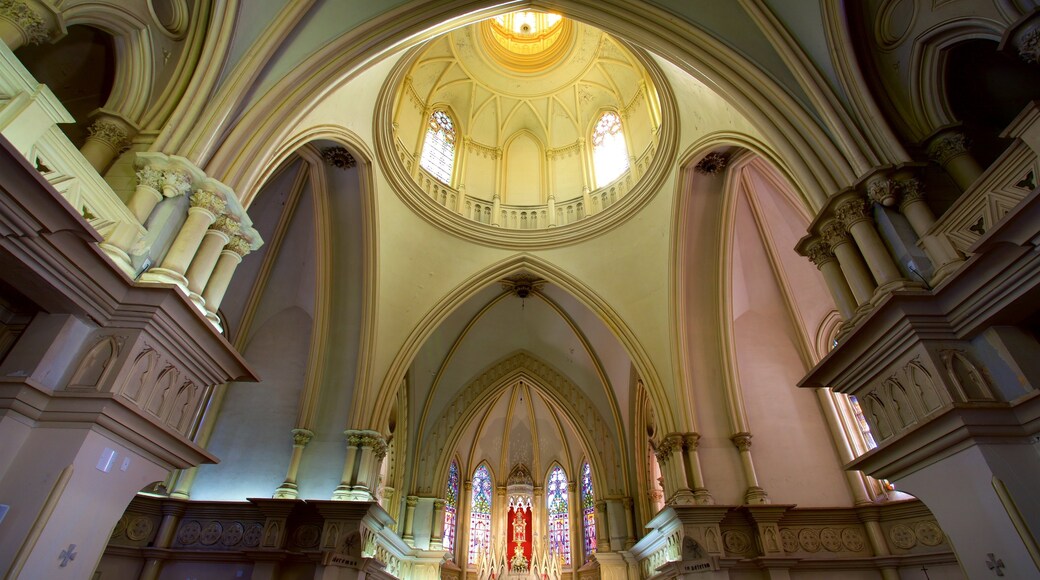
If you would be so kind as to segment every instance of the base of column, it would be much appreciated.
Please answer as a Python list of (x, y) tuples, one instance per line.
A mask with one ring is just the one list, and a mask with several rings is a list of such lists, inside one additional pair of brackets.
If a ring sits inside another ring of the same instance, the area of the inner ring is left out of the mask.
[(768, 504), (772, 502), (763, 488), (756, 486), (749, 487), (745, 493), (744, 500), (745, 504), (753, 505), (758, 504)]
[(713, 497), (706, 488), (695, 488), (693, 491), (693, 495), (696, 505), (715, 505), (715, 501)]
[(330, 498), (335, 501), (373, 502), (375, 499), (369, 491), (364, 489), (352, 489), (343, 485), (339, 485)]
[(299, 496), (297, 484), (290, 482), (283, 482), (272, 495), (272, 499), (298, 499)]
[(108, 257), (112, 260), (114, 264), (132, 280), (136, 278), (136, 272), (131, 263), (129, 255), (123, 250), (110, 243), (102, 242), (98, 245)]
[(186, 297), (190, 294), (187, 288), (188, 282), (185, 276), (175, 271), (169, 269), (158, 267), (150, 269), (143, 274), (138, 281), (141, 283), (156, 284), (166, 284), (175, 286), (179, 288)]
[(904, 279), (900, 279), (878, 286), (873, 295), (870, 302), (875, 305), (877, 304), (893, 291), (902, 290), (925, 290), (925, 285), (921, 282), (912, 281)]
[(192, 302), (200, 311), (204, 316), (209, 313), (205, 307), (205, 299), (200, 295), (196, 293), (189, 290), (188, 297)]
[(206, 310), (204, 314), (207, 319), (212, 323), (219, 333), (223, 333), (223, 330), (220, 318), (214, 313), (212, 311)]
[(680, 489), (667, 501), (667, 505), (678, 506), (696, 505), (697, 503), (695, 494), (690, 489)]

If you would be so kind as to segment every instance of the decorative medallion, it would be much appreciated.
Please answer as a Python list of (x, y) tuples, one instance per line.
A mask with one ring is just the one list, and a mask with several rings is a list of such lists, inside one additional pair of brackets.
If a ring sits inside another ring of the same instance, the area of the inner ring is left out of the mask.
[(115, 526), (111, 535), (111, 538), (116, 538), (122, 535), (125, 531), (128, 525), (128, 520), (125, 514), (124, 516), (123, 514), (117, 522)]
[(750, 547), (750, 540), (747, 534), (741, 531), (730, 530), (723, 533), (723, 540), (727, 551), (740, 554), (746, 553)]
[(318, 544), (320, 537), (320, 530), (316, 525), (310, 524), (304, 524), (297, 528), (293, 534), (293, 543), (303, 548), (313, 548)]
[(910, 549), (916, 545), (917, 539), (912, 529), (904, 524), (898, 524), (893, 526), (889, 531), (889, 538), (896, 547), (903, 549)]
[(340, 169), (345, 170), (356, 166), (356, 160), (347, 149), (340, 147), (332, 147), (322, 150), (322, 156), (328, 166)]
[(202, 529), (199, 539), (200, 543), (207, 546), (212, 545), (219, 541), (223, 533), (223, 527), (218, 521), (212, 521)]
[(198, 542), (201, 532), (201, 525), (198, 521), (192, 520), (182, 524), (178, 533), (177, 538), (178, 543), (185, 545), (190, 545)]
[(244, 526), (238, 521), (232, 523), (225, 529), (221, 538), (221, 543), (226, 546), (233, 546), (237, 544), (242, 540), (244, 533)]
[(696, 165), (694, 169), (696, 172), (707, 175), (717, 175), (725, 169), (728, 160), (726, 156), (719, 152), (713, 151), (704, 156)]
[(842, 542), (848, 551), (858, 552), (863, 550), (865, 546), (864, 539), (859, 531), (853, 528), (846, 528), (842, 530), (841, 536)]
[(246, 547), (255, 547), (259, 545), (263, 534), (263, 525), (256, 523), (249, 526), (245, 531), (242, 538), (242, 545)]
[(799, 551), (799, 542), (797, 536), (794, 531), (788, 528), (783, 528), (780, 532), (783, 549), (785, 553), (793, 553)]
[(914, 524), (914, 529), (916, 536), (921, 543), (928, 546), (939, 546), (944, 540), (944, 535), (942, 531), (936, 523), (932, 521), (921, 521)]
[(803, 550), (810, 552), (818, 552), (821, 546), (820, 535), (818, 530), (811, 528), (803, 528), (798, 533), (798, 537), (799, 543)]
[(843, 548), (839, 531), (833, 528), (823, 528), (820, 532), (820, 539), (821, 543), (825, 549), (831, 552), (838, 552)]
[(154, 527), (152, 521), (146, 517), (142, 516), (139, 516), (130, 521), (126, 529), (126, 534), (129, 539), (135, 541), (140, 541), (146, 539), (151, 533)]

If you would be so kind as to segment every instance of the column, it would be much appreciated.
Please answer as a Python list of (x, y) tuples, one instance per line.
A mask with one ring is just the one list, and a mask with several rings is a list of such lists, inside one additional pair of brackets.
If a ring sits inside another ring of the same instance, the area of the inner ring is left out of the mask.
[(927, 153), (930, 158), (942, 167), (962, 190), (968, 189), (982, 173), (982, 169), (970, 153), (967, 146), (967, 137), (962, 133), (951, 129), (947, 129), (939, 132), (930, 139), (927, 146)]
[[(161, 507), (162, 511), (162, 518), (152, 546), (160, 549), (167, 548), (172, 544), (172, 540), (181, 518), (187, 507), (187, 502), (174, 501), (172, 502), (164, 502)], [(162, 569), (165, 559), (153, 557), (147, 560), (139, 576), (139, 580), (157, 580)]]
[(626, 534), (625, 549), (627, 550), (632, 548), (635, 543), (635, 530), (633, 506), (633, 500), (629, 495), (622, 498), (623, 505), (625, 512)]
[(853, 295), (837, 261), (835, 255), (824, 241), (817, 238), (809, 243), (805, 253), (808, 258), (815, 264), (823, 276), (826, 284), (843, 319), (847, 321), (853, 317), (857, 305), (856, 299)]
[[(874, 506), (857, 510), (858, 515), (863, 523), (867, 533), (868, 540), (875, 556), (881, 558), (892, 555), (879, 522), (880, 516), (878, 509)], [(900, 576), (897, 568), (893, 566), (884, 566), (881, 570), (883, 580), (899, 580)]]
[(39, 3), (22, 0), (13, 0), (8, 2), (0, 2), (0, 36), (12, 52), (26, 45), (37, 45), (47, 41), (61, 32), (61, 27), (56, 21), (54, 14)]
[[(443, 536), (445, 512), (446, 500), (438, 498), (434, 502), (434, 508), (431, 533), (431, 541), (430, 550), (436, 550), (443, 549)], [(458, 528), (458, 523), (456, 523), (456, 532)]]
[(88, 136), (80, 151), (90, 164), (102, 176), (118, 155), (130, 147), (132, 138), (138, 131), (137, 125), (117, 114), (102, 110), (97, 110), (93, 115), (93, 122), (88, 128)]
[(297, 428), (290, 431), (293, 439), (293, 447), (288, 470), (284, 482), (276, 489), (271, 498), (280, 499), (298, 499), (298, 494), (297, 475), (303, 452), (306, 446), (314, 436), (313, 432), (306, 429)]
[(963, 262), (963, 258), (952, 244), (949, 239), (944, 236), (936, 236), (928, 234), (936, 220), (932, 211), (925, 201), (921, 183), (916, 178), (906, 178), (897, 181), (897, 190), (901, 197), (899, 208), (920, 239), (923, 247), (936, 269), (935, 275), (932, 281), (933, 285), (957, 269)]
[(821, 229), (824, 239), (837, 259), (841, 270), (859, 307), (869, 304), (876, 286), (857, 248), (853, 245), (842, 225), (838, 222), (833, 220), (824, 224)]
[(374, 494), (379, 468), (387, 450), (386, 441), (379, 432), (368, 430), (344, 430), (347, 441), (346, 457), (341, 482), (332, 495), (332, 500), (363, 501), (375, 501)]
[(402, 538), (409, 547), (414, 547), (414, 535), (413, 530), (414, 516), (414, 512), (418, 502), (418, 496), (410, 495), (406, 497), (406, 510), (404, 520), (404, 528)]
[(221, 253), (232, 237), (239, 233), (241, 227), (238, 221), (227, 215), (220, 215), (206, 233), (187, 272), (189, 298), (205, 313), (205, 303), (201, 295), (214, 270)]
[(468, 558), (470, 539), (470, 524), (472, 497), (472, 481), (467, 478), (463, 484), (463, 494), (459, 499), (458, 513), (460, 517), (457, 522), (456, 529), (456, 543), (454, 547), (454, 553), (457, 554), (456, 561), (460, 567), (465, 571), (468, 565)]
[(683, 438), (683, 448), (685, 464), (687, 469), (688, 484), (692, 486), (694, 499), (695, 503), (699, 505), (714, 505), (714, 500), (710, 492), (706, 489), (697, 449), (699, 445), (699, 440), (701, 436), (697, 433), (686, 433)]
[(597, 552), (607, 552), (611, 551), (607, 508), (605, 500), (600, 500), (595, 502), (596, 516)]
[(354, 475), (358, 452), (356, 431), (352, 430), (345, 430), (344, 434), (346, 438), (346, 449), (343, 472), (341, 478), (341, 482), (333, 493), (330, 499), (345, 501), (351, 499), (351, 485)]
[(873, 225), (872, 220), (867, 211), (865, 202), (862, 198), (856, 197), (842, 202), (836, 207), (835, 212), (838, 218), (853, 237), (881, 291), (889, 290), (894, 285), (902, 281), (902, 276), (884, 243)]
[(492, 200), (492, 208), (491, 225), (501, 227), (501, 197), (498, 191), (496, 191)]
[(242, 261), (243, 257), (251, 251), (251, 246), (249, 240), (239, 234), (233, 236), (221, 252), (209, 278), (201, 297), (206, 310), (206, 317), (221, 331), (220, 319), (217, 313), (228, 286), (238, 265)]
[(743, 469), (748, 485), (744, 500), (746, 504), (768, 504), (770, 501), (765, 491), (760, 485), (753, 464), (750, 452), (752, 434), (745, 432), (734, 434), (734, 436), (730, 438), (738, 450), (740, 456)]
[(570, 531), (569, 536), (571, 547), (571, 565), (573, 569), (579, 568), (584, 561), (584, 539), (583, 516), (583, 507), (580, 502), (577, 492), (577, 480), (570, 480), (567, 485), (568, 506), (570, 506)]
[(156, 206), (164, 197), (168, 198), (190, 194), (192, 187), (192, 176), (186, 171), (171, 169), (161, 169), (146, 163), (137, 170), (137, 177), (138, 183), (133, 194), (128, 202), (127, 206), (141, 224), (145, 224)]
[(191, 207), (188, 212), (188, 217), (167, 253), (161, 265), (157, 268), (152, 268), (141, 277), (141, 282), (164, 283), (177, 285), (187, 292), (187, 281), (184, 274), (209, 227), (226, 208), (226, 202), (215, 193), (199, 189), (191, 196)]

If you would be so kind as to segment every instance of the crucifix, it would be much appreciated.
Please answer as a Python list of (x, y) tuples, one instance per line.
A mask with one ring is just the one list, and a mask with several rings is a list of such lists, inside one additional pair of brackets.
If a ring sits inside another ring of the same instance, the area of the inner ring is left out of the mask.
[(995, 570), (996, 576), (1003, 577), (1004, 575), (1003, 569), (1005, 565), (1001, 559), (997, 559), (994, 553), (987, 553), (988, 559), (986, 563), (989, 570)]
[(60, 567), (66, 567), (70, 561), (74, 560), (77, 554), (75, 551), (76, 545), (74, 544), (70, 544), (67, 549), (62, 550), (62, 551), (58, 558), (61, 562)]

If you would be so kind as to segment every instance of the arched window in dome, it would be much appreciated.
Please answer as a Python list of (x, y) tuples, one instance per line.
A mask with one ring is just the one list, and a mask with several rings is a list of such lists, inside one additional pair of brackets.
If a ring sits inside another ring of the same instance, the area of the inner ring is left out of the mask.
[(456, 533), (458, 507), (459, 485), (459, 468), (457, 463), (454, 459), (449, 468), (448, 480), (446, 488), (444, 514), (443, 538), (442, 541), (443, 549), (449, 552), (453, 552)]
[(571, 565), (571, 552), (569, 522), (569, 507), (567, 489), (568, 481), (563, 468), (557, 465), (550, 471), (547, 487), (548, 535), (550, 553), (554, 555), (561, 555), (566, 565)]
[(596, 188), (601, 188), (616, 180), (629, 169), (629, 158), (620, 116), (616, 111), (606, 111), (600, 117), (592, 133), (592, 161)]
[(585, 561), (596, 551), (597, 540), (596, 535), (595, 510), (595, 503), (590, 464), (586, 462), (582, 464), (580, 480), (580, 497), (581, 503)]
[(475, 472), (472, 481), (471, 513), (470, 520), (470, 539), (468, 553), (468, 563), (472, 564), (477, 563), (478, 555), (482, 552), (490, 549), (491, 531), (492, 485), (490, 472), (485, 464), (481, 464)]
[(437, 179), (445, 184), (450, 185), (452, 176), (455, 153), (456, 133), (454, 122), (449, 114), (442, 110), (435, 110), (430, 116), (428, 122), (419, 165)]

